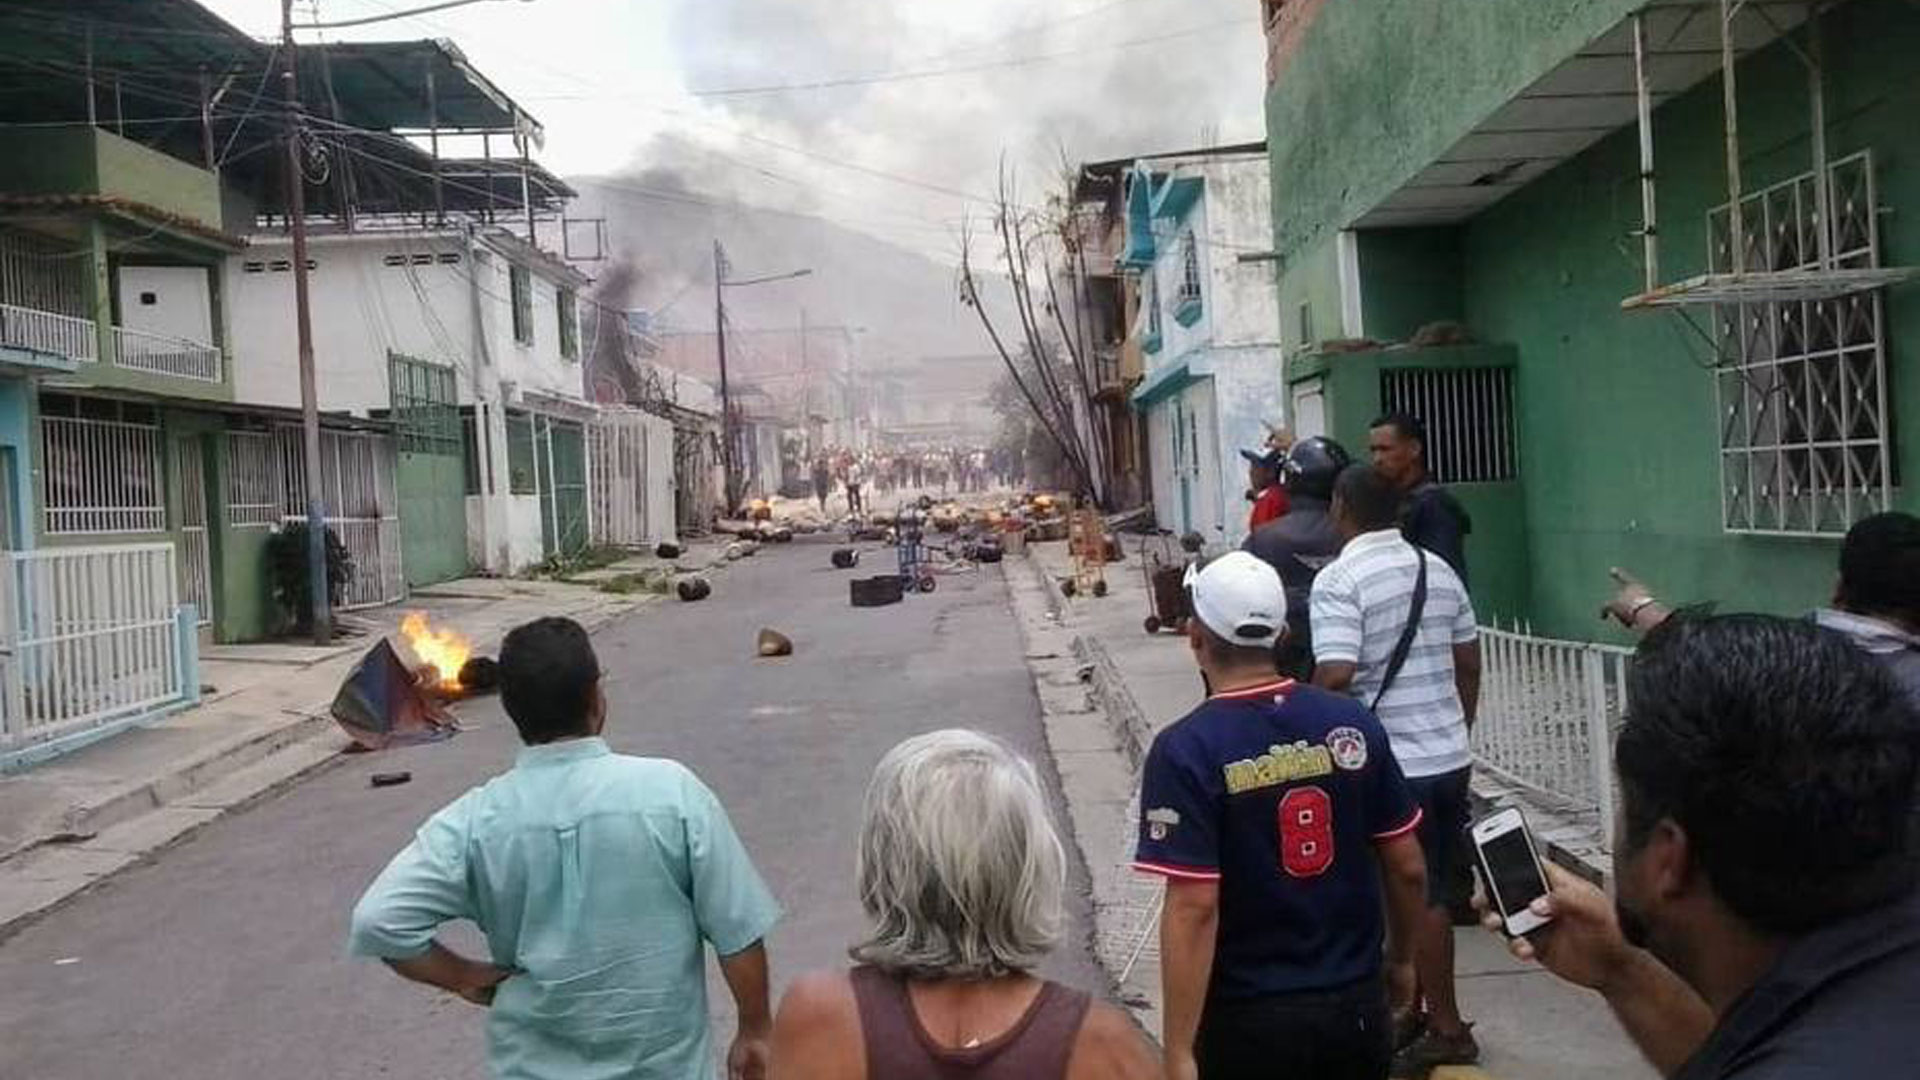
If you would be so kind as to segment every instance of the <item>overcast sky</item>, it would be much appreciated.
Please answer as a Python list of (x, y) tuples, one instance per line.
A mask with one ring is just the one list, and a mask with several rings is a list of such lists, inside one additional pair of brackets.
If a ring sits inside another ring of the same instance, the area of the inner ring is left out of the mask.
[[(333, 34), (340, 39), (450, 37), (492, 80), (544, 123), (548, 139), (540, 160), (563, 175), (673, 175), (703, 195), (810, 212), (951, 260), (955, 222), (992, 189), (1000, 155), (1023, 167), (1028, 198), (1057, 170), (1062, 147), (1080, 161), (1260, 138), (1264, 63), (1256, 0), (500, 0)], [(265, 37), (277, 32), (277, 0), (200, 0), (242, 28)], [(404, 10), (414, 0), (302, 0), (297, 8), (337, 21)]]

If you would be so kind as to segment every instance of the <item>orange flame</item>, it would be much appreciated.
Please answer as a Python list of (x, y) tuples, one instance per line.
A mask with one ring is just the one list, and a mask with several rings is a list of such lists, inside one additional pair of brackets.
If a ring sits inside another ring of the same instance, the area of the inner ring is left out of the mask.
[(431, 629), (425, 616), (418, 613), (410, 613), (404, 617), (399, 631), (420, 662), (433, 668), (441, 687), (451, 690), (460, 689), (459, 674), (471, 651), (471, 645), (467, 638), (452, 629)]

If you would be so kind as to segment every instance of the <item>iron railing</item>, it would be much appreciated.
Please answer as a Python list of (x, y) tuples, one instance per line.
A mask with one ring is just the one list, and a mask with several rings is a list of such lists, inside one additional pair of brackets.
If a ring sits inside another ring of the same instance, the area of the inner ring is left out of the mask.
[(75, 739), (98, 735), (114, 725), (133, 722), (163, 709), (198, 699), (196, 632), (190, 606), (180, 606), (174, 544), (165, 542), (107, 546), (58, 548), (0, 553), (0, 769)]
[(1603, 836), (1612, 820), (1616, 800), (1612, 746), (1625, 712), (1625, 676), (1631, 650), (1620, 647), (1535, 637), (1521, 630), (1482, 628), (1480, 638), (1483, 659), (1482, 698), (1472, 740), (1478, 765), (1571, 811), (1596, 812)]
[(97, 329), (94, 320), (59, 314), (54, 312), (8, 304), (0, 304), (0, 345), (37, 352), (58, 355), (82, 362), (94, 362), (97, 358)]
[(115, 326), (113, 330), (118, 366), (132, 370), (219, 383), (222, 377), (222, 356), (219, 348), (209, 344)]

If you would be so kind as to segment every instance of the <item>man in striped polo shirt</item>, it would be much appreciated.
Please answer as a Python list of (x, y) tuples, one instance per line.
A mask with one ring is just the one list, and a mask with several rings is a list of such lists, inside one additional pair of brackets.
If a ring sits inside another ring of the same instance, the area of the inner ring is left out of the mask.
[(1428, 874), (1427, 905), (1411, 932), (1420, 992), (1428, 1005), (1423, 1022), (1415, 1000), (1396, 1001), (1396, 1041), (1403, 1044), (1394, 1074), (1422, 1077), (1436, 1065), (1473, 1063), (1479, 1049), (1459, 1012), (1454, 985), (1452, 927), (1446, 903), (1448, 881), (1466, 855), (1462, 834), (1468, 819), (1469, 729), (1478, 703), (1480, 663), (1475, 615), (1466, 590), (1447, 562), (1406, 542), (1398, 527), (1400, 493), (1386, 475), (1370, 465), (1353, 465), (1339, 474), (1331, 514), (1346, 543), (1340, 556), (1317, 575), (1310, 598), (1316, 685), (1350, 695), (1373, 710), (1388, 735), (1391, 748), (1424, 814), (1418, 831)]

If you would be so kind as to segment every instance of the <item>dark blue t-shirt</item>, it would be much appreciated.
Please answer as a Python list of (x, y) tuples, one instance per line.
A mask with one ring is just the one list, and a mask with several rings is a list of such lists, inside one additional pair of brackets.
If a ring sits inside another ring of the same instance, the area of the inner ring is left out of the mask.
[(1383, 910), (1375, 843), (1410, 833), (1421, 817), (1379, 722), (1353, 699), (1283, 680), (1266, 685), (1215, 696), (1155, 738), (1144, 768), (1136, 868), (1178, 879), (1220, 881), (1220, 917), (1209, 998), (1234, 999), (1337, 988), (1378, 976), (1382, 960)]

